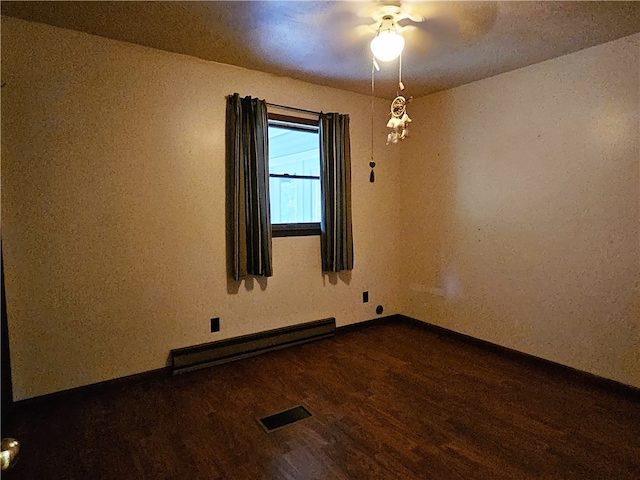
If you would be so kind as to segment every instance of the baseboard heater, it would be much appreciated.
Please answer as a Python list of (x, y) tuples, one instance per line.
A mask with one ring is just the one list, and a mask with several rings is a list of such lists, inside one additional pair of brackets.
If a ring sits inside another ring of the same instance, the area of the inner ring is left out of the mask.
[(174, 375), (257, 355), (262, 353), (329, 337), (335, 335), (336, 327), (335, 317), (320, 320), (233, 338), (231, 339), (213, 342), (172, 350), (170, 354), (172, 371)]

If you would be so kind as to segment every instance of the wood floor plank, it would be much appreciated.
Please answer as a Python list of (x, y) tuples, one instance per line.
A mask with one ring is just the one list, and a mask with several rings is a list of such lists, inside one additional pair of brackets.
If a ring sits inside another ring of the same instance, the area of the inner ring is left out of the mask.
[[(640, 403), (636, 398), (600, 389), (573, 379), (403, 323), (391, 323), (203, 370), (82, 395), (63, 395), (44, 403), (16, 408), (16, 435), (22, 442), (19, 463), (5, 475), (7, 479), (282, 479), (633, 479), (640, 478)], [(266, 435), (255, 419), (303, 404), (314, 416)]]

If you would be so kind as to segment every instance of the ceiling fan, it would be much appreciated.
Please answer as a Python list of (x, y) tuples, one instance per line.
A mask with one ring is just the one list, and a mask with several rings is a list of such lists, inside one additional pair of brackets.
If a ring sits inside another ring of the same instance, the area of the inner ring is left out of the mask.
[(370, 43), (370, 47), (375, 59), (382, 61), (391, 61), (398, 57), (404, 48), (405, 40), (401, 33), (406, 28), (398, 25), (398, 21), (408, 18), (415, 22), (423, 21), (422, 17), (416, 17), (402, 11), (400, 6), (383, 6), (376, 10), (372, 16), (378, 25), (379, 25), (375, 36)]
[[(380, 43), (390, 45), (389, 49), (396, 54), (381, 52), (380, 56), (376, 55), (379, 47), (373, 46), (375, 58), (381, 61), (387, 61), (397, 58), (406, 41), (412, 52), (422, 54), (435, 49), (443, 48), (467, 41), (487, 31), (495, 21), (496, 9), (494, 2), (444, 2), (392, 1), (388, 0), (371, 4), (355, 12), (357, 17), (373, 19), (373, 23), (357, 25), (354, 30), (359, 37), (371, 37), (373, 45)], [(395, 50), (390, 46), (395, 44)]]

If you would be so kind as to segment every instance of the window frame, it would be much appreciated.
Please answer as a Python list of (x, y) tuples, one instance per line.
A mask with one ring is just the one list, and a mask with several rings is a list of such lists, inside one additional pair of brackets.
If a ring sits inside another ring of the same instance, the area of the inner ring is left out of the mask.
[[(311, 119), (268, 112), (268, 125), (288, 129), (307, 132), (312, 131), (317, 133), (319, 138), (319, 119)], [(321, 222), (309, 222), (307, 223), (271, 223), (272, 237), (312, 236), (321, 234)], [(285, 174), (273, 174), (269, 173), (269, 178), (284, 178), (317, 179), (321, 182), (320, 176), (295, 175)], [(272, 198), (269, 198), (270, 203)]]

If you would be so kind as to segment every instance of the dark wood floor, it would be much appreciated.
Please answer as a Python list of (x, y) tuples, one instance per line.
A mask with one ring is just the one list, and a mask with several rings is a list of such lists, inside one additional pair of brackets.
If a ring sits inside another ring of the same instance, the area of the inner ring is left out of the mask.
[[(116, 388), (86, 396), (63, 396), (45, 404), (18, 409), (15, 434), (23, 442), (18, 464), (2, 477), (9, 479), (345, 479), (640, 479), (640, 402), (633, 397), (602, 391), (559, 373), (550, 372), (405, 324), (387, 324), (201, 371)], [(300, 404), (306, 405), (314, 416), (268, 435), (260, 428), (255, 419)]]

